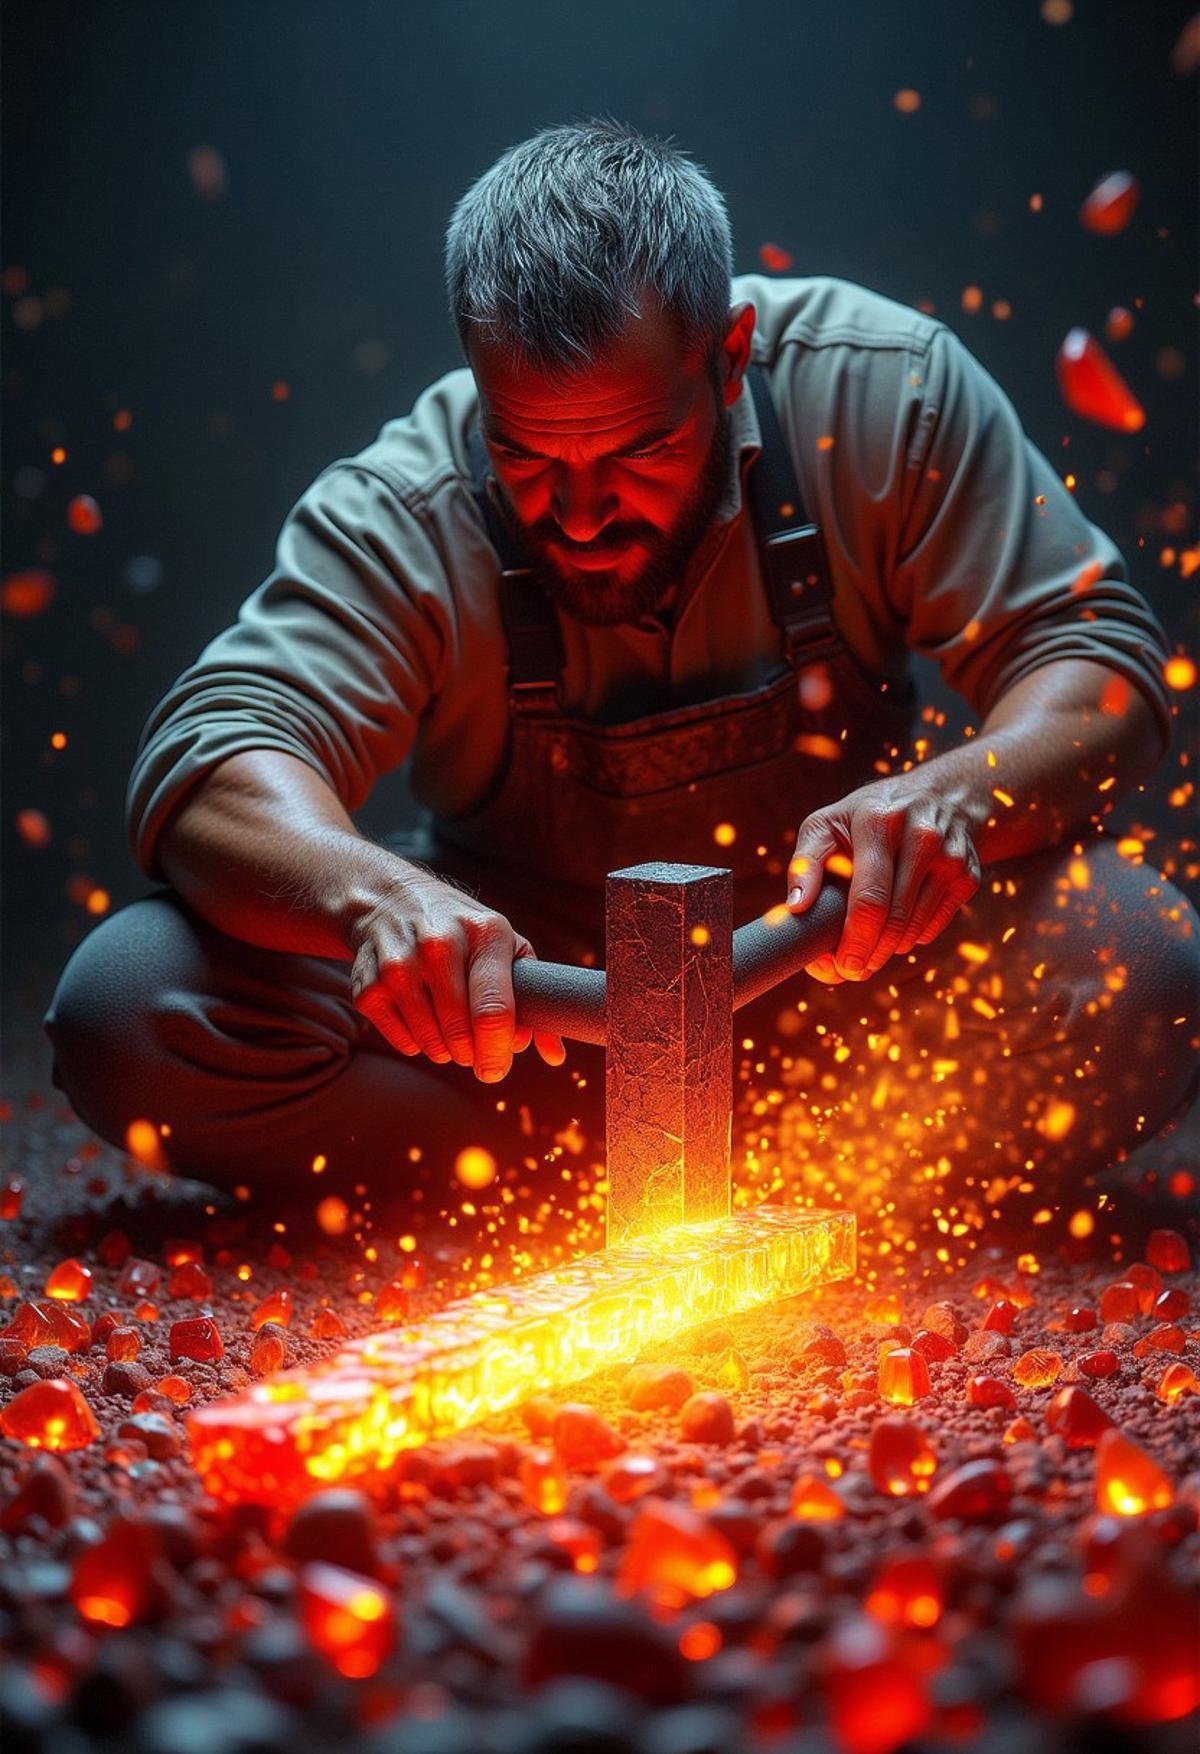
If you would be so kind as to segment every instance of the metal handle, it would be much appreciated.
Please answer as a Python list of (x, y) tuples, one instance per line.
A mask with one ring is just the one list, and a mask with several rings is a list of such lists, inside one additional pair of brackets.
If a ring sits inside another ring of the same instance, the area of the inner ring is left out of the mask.
[[(837, 946), (845, 918), (846, 888), (827, 878), (814, 904), (802, 915), (793, 915), (780, 907), (747, 922), (733, 933), (734, 1008), (738, 1010)], [(605, 971), (524, 958), (514, 962), (512, 971), (518, 1024), (596, 1045), (605, 1045)]]

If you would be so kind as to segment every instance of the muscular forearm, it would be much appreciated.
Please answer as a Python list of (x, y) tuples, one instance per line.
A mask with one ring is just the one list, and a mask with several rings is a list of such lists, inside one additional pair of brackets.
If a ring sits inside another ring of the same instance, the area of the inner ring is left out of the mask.
[(965, 809), (973, 828), (975, 846), (983, 865), (1009, 858), (1058, 842), (1108, 813), (1119, 796), (1155, 770), (1163, 756), (1156, 717), (1144, 696), (1117, 672), (1093, 661), (1073, 658), (1042, 666), (1020, 681), (997, 702), (977, 734), (958, 748), (926, 762), (924, 772), (945, 787), (945, 796)]
[(162, 830), (158, 843), (159, 861), (171, 884), (200, 915), (228, 934), (260, 947), (351, 960), (350, 935), (353, 925), (386, 895), (401, 889), (413, 866), (361, 836), (330, 786), (305, 762), (283, 752), (265, 749), (240, 752), (215, 766), (187, 795)]

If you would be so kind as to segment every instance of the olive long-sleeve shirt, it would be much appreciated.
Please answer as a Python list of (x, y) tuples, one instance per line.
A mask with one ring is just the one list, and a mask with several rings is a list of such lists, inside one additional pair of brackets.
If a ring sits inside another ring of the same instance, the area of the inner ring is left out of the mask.
[[(733, 280), (733, 299), (756, 305), (753, 357), (765, 370), (808, 511), (823, 527), (834, 585), (834, 615), (847, 647), (879, 679), (903, 676), (910, 648), (936, 659), (944, 679), (981, 718), (1014, 682), (1044, 663), (1075, 656), (1104, 662), (1147, 696), (1169, 741), (1165, 635), (1110, 538), (1085, 518), (1046, 458), (1029, 442), (1007, 395), (945, 324), (844, 279), (743, 276)], [(487, 791), (506, 755), (506, 649), (498, 603), (498, 561), (471, 493), (466, 439), (479, 406), (473, 374), (464, 367), (437, 379), (365, 449), (327, 465), (285, 516), (272, 571), (153, 709), (141, 737), (127, 791), (127, 824), (132, 851), (146, 875), (161, 881), (156, 839), (171, 809), (213, 765), (244, 749), (281, 749), (310, 763), (353, 813), (379, 778), (410, 756), (409, 785), (416, 800), (443, 817), (469, 810)], [(731, 407), (733, 445), (727, 489), (686, 573), (670, 619), (594, 628), (563, 615), (563, 706), (582, 716), (614, 722), (759, 685), (780, 669), (780, 637), (768, 609), (743, 485), (761, 436), (747, 385)]]

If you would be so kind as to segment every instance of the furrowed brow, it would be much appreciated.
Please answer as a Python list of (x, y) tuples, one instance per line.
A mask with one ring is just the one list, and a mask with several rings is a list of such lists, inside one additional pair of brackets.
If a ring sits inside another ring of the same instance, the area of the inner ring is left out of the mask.
[[(618, 450), (605, 454), (617, 457), (650, 448), (672, 435), (676, 429), (670, 424), (657, 427), (643, 434)], [(491, 442), (522, 456), (537, 459), (543, 455), (529, 449), (490, 423), (486, 429), (486, 435)]]

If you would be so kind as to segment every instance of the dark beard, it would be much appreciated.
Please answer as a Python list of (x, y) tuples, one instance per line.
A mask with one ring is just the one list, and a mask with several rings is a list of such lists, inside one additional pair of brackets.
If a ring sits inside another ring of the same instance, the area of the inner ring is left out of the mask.
[(703, 470), (672, 531), (647, 537), (645, 531), (612, 526), (605, 533), (608, 546), (617, 548), (634, 539), (644, 542), (648, 558), (629, 581), (621, 581), (614, 571), (600, 570), (563, 575), (541, 548), (539, 537), (534, 537), (516, 521), (502, 491), (499, 496), (502, 512), (529, 564), (531, 578), (562, 612), (587, 625), (606, 626), (633, 622), (653, 611), (683, 578), (687, 565), (713, 518), (726, 486), (731, 450), (731, 422), (729, 411), (719, 404), (716, 432)]

